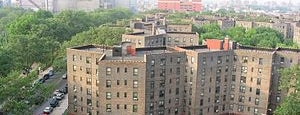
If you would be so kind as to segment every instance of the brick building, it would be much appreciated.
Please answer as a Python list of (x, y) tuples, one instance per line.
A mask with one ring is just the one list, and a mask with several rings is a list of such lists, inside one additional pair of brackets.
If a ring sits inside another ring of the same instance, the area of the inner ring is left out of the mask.
[(158, 4), (158, 9), (165, 10), (184, 11), (202, 11), (202, 5), (201, 0), (157, 0)]
[(124, 42), (119, 46), (109, 47), (90, 45), (71, 48), (67, 49), (68, 72), (69, 96), (69, 107), (68, 109), (70, 114), (116, 115), (121, 113), (125, 115), (187, 115), (229, 114), (255, 114), (253, 115), (266, 114), (272, 112), (280, 102), (285, 93), (278, 89), (279, 79), (278, 69), (289, 67), (295, 64), (299, 64), (299, 50), (291, 49), (269, 49), (249, 47), (236, 44), (228, 39), (222, 40), (206, 40), (205, 45), (187, 46), (181, 47), (173, 46), (169, 46), (138, 48), (136, 43)]

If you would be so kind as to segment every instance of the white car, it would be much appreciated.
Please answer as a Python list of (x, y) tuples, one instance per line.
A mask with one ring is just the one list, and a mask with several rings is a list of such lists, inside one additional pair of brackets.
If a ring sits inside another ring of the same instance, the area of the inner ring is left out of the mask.
[(63, 93), (60, 93), (56, 94), (55, 98), (58, 100), (62, 100), (64, 98), (64, 94)]
[(62, 77), (62, 79), (67, 79), (67, 74), (64, 74)]
[(43, 113), (49, 114), (50, 113), (53, 111), (53, 107), (45, 107), (45, 110), (44, 108)]

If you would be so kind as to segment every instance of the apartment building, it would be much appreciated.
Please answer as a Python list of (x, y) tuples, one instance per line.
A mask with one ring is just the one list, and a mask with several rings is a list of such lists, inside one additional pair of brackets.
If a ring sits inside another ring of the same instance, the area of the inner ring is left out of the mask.
[(157, 0), (157, 3), (158, 9), (165, 10), (184, 11), (201, 11), (202, 9), (202, 5), (201, 0)]
[(167, 24), (166, 27), (167, 27), (166, 31), (169, 32), (192, 32), (192, 24)]
[(295, 25), (294, 23), (293, 29), (294, 27), (293, 31), (294, 29), (293, 36), (293, 41), (298, 44), (300, 44), (300, 23), (296, 23)]
[(143, 114), (150, 115), (174, 115), (178, 114), (185, 115), (201, 115), (224, 114), (252, 114), (256, 115), (272, 113), (286, 93), (278, 89), (280, 75), (277, 69), (289, 67), (295, 64), (299, 64), (299, 50), (291, 49), (269, 49), (249, 47), (236, 44), (228, 39), (222, 40), (206, 40), (205, 45), (185, 46), (138, 47), (137, 43), (124, 42), (119, 46), (109, 47), (90, 45), (71, 48), (67, 49), (68, 73), (69, 92), (69, 107), (68, 109), (70, 114), (116, 115), (121, 113), (125, 115), (139, 115)]
[(144, 32), (134, 32), (136, 33), (124, 34), (122, 36), (122, 41), (132, 42), (136, 44), (136, 47), (140, 48), (145, 47), (170, 46), (192, 46), (199, 45), (198, 41), (199, 39), (199, 34), (195, 32), (167, 32), (163, 34), (151, 35), (153, 34), (148, 34)]
[(224, 30), (231, 28), (235, 26), (235, 21), (230, 19), (221, 19), (223, 20), (218, 20), (217, 22), (221, 29)]
[(235, 24), (236, 27), (243, 27), (247, 30), (253, 28), (254, 26), (254, 22), (250, 21), (236, 21)]

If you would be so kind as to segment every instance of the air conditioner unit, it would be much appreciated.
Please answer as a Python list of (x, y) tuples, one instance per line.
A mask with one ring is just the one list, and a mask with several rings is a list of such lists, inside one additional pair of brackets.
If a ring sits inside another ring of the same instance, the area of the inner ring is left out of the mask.
[(139, 99), (137, 98), (133, 98), (134, 101), (137, 101)]

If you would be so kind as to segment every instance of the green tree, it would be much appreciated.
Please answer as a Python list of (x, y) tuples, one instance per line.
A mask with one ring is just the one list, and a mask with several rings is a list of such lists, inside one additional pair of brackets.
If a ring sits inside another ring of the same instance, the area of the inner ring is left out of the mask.
[(287, 91), (289, 92), (287, 96), (276, 110), (275, 113), (277, 115), (299, 115), (300, 113), (300, 74), (300, 66), (298, 65), (291, 66), (293, 67), (282, 69), (280, 72), (280, 89), (284, 90), (282, 91)]

